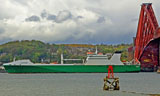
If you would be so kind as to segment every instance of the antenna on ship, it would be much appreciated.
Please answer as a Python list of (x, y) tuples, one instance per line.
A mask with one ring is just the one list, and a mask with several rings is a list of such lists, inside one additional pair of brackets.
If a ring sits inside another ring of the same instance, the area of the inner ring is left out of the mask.
[(95, 54), (99, 53), (98, 52), (97, 49), (97, 45), (96, 48)]
[(63, 64), (63, 54), (61, 54), (61, 64)]
[(14, 55), (13, 61), (16, 61), (16, 57)]

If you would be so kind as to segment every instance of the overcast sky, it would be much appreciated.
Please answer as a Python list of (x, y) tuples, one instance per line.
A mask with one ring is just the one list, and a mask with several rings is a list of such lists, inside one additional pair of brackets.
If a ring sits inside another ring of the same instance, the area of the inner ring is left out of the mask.
[(156, 15), (158, 22), (160, 21), (160, 0), (4, 0), (0, 0), (0, 44), (5, 43), (10, 41), (21, 40), (40, 40), (47, 43), (70, 43), (93, 44), (113, 44), (128, 43), (132, 43), (132, 37), (136, 36), (137, 25), (141, 6), (140, 5), (145, 2), (150, 2), (152, 1), (152, 5)]

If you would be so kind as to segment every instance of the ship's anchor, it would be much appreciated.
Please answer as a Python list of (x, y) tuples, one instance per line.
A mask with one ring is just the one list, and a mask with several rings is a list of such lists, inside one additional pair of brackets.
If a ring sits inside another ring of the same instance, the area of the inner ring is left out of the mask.
[(113, 68), (114, 67), (110, 66), (108, 68), (108, 77), (107, 75), (104, 79), (104, 83), (103, 90), (119, 90), (120, 89), (119, 84), (119, 78), (116, 78), (114, 77)]

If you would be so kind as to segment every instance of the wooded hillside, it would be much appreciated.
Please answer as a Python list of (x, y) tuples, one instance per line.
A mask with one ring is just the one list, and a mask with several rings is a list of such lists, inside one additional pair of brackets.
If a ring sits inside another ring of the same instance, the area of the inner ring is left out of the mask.
[[(12, 62), (15, 57), (16, 60), (25, 59), (29, 59), (33, 62), (35, 63), (46, 62), (44, 63), (56, 62), (60, 63), (60, 54), (62, 53), (64, 54), (64, 58), (71, 59), (85, 59), (86, 57), (86, 52), (91, 51), (91, 52), (95, 52), (95, 48), (97, 45), (98, 51), (104, 54), (109, 53), (113, 53), (116, 51), (122, 51), (121, 61), (122, 60), (127, 60), (127, 48), (132, 45), (131, 44), (127, 44), (111, 45), (106, 45), (102, 44), (98, 45), (78, 44), (50, 44), (39, 41), (34, 40), (30, 41), (29, 40), (25, 40), (23, 41), (15, 41), (9, 42), (5, 44), (0, 45), (0, 62), (4, 63), (8, 62)], [(73, 63), (71, 60), (70, 62), (66, 62), (69, 63)], [(77, 61), (75, 62), (79, 62), (81, 61)]]

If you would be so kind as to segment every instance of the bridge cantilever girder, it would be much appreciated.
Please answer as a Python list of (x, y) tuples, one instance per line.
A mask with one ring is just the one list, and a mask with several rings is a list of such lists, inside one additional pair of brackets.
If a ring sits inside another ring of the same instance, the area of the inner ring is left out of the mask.
[(152, 4), (150, 3), (143, 3), (141, 7), (140, 15), (139, 20), (137, 31), (136, 37), (135, 39), (135, 43), (134, 48), (135, 46), (134, 58), (136, 62), (140, 62), (141, 64), (141, 68), (148, 68), (148, 67), (153, 69), (153, 67), (157, 66), (159, 63), (159, 42), (160, 40), (157, 38), (160, 38), (160, 29), (156, 18), (154, 12), (152, 8)]

